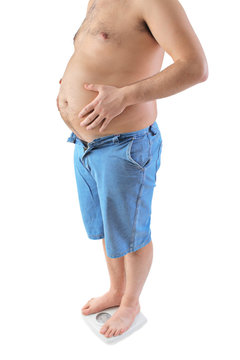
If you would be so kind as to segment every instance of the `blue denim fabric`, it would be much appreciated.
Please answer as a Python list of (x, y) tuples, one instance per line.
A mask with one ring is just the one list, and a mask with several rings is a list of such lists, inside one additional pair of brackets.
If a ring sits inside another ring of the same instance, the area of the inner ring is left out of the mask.
[(151, 242), (151, 231), (150, 227), (153, 190), (156, 185), (156, 175), (161, 163), (162, 139), (156, 120), (152, 125), (138, 131), (111, 135), (97, 138), (88, 143), (80, 139), (72, 132), (67, 141), (75, 144), (74, 155), (74, 165), (80, 208), (85, 229), (90, 239), (105, 239), (107, 255), (111, 258), (117, 258), (139, 249)]

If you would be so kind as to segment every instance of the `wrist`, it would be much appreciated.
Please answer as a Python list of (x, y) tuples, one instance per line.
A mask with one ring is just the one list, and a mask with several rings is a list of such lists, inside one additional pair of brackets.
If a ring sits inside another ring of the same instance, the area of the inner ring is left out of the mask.
[(128, 85), (121, 88), (120, 89), (120, 90), (122, 94), (123, 102), (125, 106), (126, 107), (134, 104), (137, 103), (137, 102), (134, 96), (135, 92), (134, 91), (134, 85)]

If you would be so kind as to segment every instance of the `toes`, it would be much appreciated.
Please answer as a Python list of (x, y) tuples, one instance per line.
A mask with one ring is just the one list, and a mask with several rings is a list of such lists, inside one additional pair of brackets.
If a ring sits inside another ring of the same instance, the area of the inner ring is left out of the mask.
[(109, 327), (110, 326), (105, 326), (107, 325), (103, 326), (100, 330), (101, 335), (102, 334), (105, 334)]
[(90, 313), (90, 308), (89, 307), (87, 308), (82, 310), (82, 314), (87, 315)]
[(110, 326), (105, 325), (101, 328), (100, 333), (105, 335), (105, 337), (109, 338), (113, 336), (117, 336), (122, 334), (124, 331), (125, 330), (121, 328), (119, 329), (114, 329), (110, 328)]
[(122, 329), (117, 329), (114, 334), (113, 336), (118, 336), (120, 334), (120, 330)]
[(106, 337), (110, 337), (113, 335), (111, 335), (113, 331), (113, 329), (109, 328), (107, 332), (105, 334)]
[(85, 310), (89, 308), (90, 306), (91, 305), (87, 304), (83, 306), (81, 310)]
[(116, 332), (116, 329), (114, 329), (110, 332), (109, 337), (113, 337), (115, 332)]
[(90, 304), (92, 299), (95, 299), (93, 298), (91, 298), (82, 308), (81, 310), (83, 310), (87, 308), (89, 308)]
[(115, 336), (113, 337), (117, 336), (118, 329), (115, 329), (115, 330), (112, 335), (113, 336)]
[(83, 310), (89, 307), (89, 302), (87, 303), (83, 306), (81, 310)]

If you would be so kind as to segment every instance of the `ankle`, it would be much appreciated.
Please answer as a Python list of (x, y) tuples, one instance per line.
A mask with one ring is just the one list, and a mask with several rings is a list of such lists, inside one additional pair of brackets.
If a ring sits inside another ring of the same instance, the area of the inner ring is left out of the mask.
[(110, 293), (115, 296), (121, 296), (121, 298), (124, 294), (124, 289), (118, 288), (110, 288), (109, 290), (109, 294)]
[(128, 307), (134, 307), (138, 305), (139, 305), (139, 297), (133, 296), (129, 296), (125, 294), (122, 297), (121, 301), (121, 305)]

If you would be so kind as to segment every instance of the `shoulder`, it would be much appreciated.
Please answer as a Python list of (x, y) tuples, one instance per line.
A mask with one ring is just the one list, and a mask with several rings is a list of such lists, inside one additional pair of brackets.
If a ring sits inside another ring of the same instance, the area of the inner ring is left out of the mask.
[(150, 14), (162, 17), (162, 16), (173, 15), (179, 13), (184, 12), (183, 7), (179, 1), (177, 0), (135, 0), (136, 6), (138, 7), (139, 11), (141, 11), (143, 16), (149, 14)]
[(171, 56), (174, 61), (180, 58), (184, 58), (192, 56), (193, 53), (197, 52), (201, 52), (201, 48), (198, 39), (182, 6), (178, 0), (138, 0), (137, 3), (143, 19), (147, 24), (156, 40), (163, 49)]
[(88, 1), (87, 12), (88, 12), (92, 6), (94, 6), (96, 2), (96, 0), (90, 0)]

